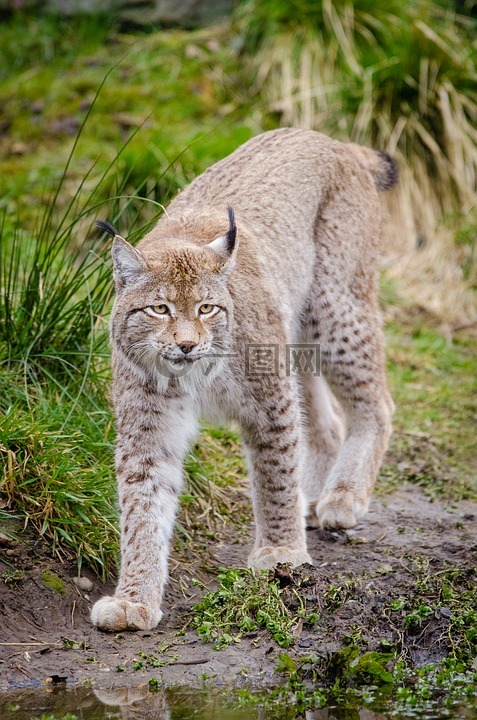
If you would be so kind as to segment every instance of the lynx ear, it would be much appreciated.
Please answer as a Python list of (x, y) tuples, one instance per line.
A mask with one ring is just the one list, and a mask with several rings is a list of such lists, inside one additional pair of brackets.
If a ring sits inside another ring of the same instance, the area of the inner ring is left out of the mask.
[(140, 275), (144, 273), (147, 269), (145, 262), (138, 251), (123, 238), (119, 235), (115, 235), (112, 248), (113, 270), (114, 278), (117, 283), (122, 286), (129, 282), (133, 281)]
[(236, 225), (235, 225), (234, 212), (231, 206), (228, 206), (229, 229), (225, 235), (216, 239), (206, 246), (211, 249), (223, 259), (224, 263), (224, 269), (231, 270), (235, 261), (236, 253), (238, 248), (237, 229)]

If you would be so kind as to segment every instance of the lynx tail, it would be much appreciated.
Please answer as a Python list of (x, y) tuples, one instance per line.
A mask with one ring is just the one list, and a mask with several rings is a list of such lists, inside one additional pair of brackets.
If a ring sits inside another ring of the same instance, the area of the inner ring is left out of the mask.
[(390, 189), (397, 184), (399, 177), (398, 169), (396, 161), (386, 152), (379, 150), (375, 150), (355, 144), (350, 144), (349, 146), (357, 157), (360, 163), (370, 172), (373, 177), (378, 190), (383, 191)]

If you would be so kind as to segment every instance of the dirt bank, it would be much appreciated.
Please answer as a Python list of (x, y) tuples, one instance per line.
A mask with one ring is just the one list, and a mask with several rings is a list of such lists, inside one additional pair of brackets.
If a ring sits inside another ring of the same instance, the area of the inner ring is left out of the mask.
[[(152, 677), (167, 684), (200, 685), (205, 678), (215, 685), (268, 684), (274, 681), (278, 654), (283, 652), (264, 629), (218, 652), (200, 640), (195, 630), (186, 627), (191, 606), (205, 591), (190, 583), (191, 576), (199, 576), (213, 589), (218, 566), (240, 566), (246, 558), (252, 534), (227, 525), (211, 540), (206, 555), (191, 553), (185, 573), (181, 556), (171, 558), (171, 579), (166, 598), (164, 619), (158, 628), (150, 632), (107, 634), (90, 626), (89, 608), (103, 593), (111, 591), (111, 586), (102, 586), (92, 574), (82, 573), (92, 581), (92, 590), (81, 590), (74, 584), (75, 566), (50, 558), (39, 543), (2, 541), (0, 569), (0, 689), (61, 680), (74, 684), (90, 679), (98, 689), (143, 683)], [(446, 606), (446, 596), (438, 580), (445, 577), (457, 593), (474, 584), (477, 561), (477, 504), (462, 502), (446, 507), (425, 497), (418, 487), (409, 485), (388, 496), (376, 498), (364, 522), (351, 532), (332, 533), (308, 530), (308, 540), (315, 567), (305, 566), (280, 581), (285, 588), (282, 595), (293, 613), (297, 594), (320, 616), (314, 627), (296, 625), (294, 645), (286, 650), (290, 656), (312, 652), (326, 658), (344, 646), (344, 639), (355, 638), (369, 650), (379, 649), (387, 640), (413, 663), (426, 664), (445, 656), (453, 639), (448, 637), (452, 614)], [(428, 597), (427, 610), (417, 610), (416, 623), (409, 609), (409, 599), (420, 593)]]

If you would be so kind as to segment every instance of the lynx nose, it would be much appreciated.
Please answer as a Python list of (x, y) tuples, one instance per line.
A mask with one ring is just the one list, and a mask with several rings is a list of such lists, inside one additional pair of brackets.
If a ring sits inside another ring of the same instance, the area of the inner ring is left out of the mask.
[(196, 347), (197, 343), (192, 341), (184, 341), (179, 344), (180, 349), (182, 350), (184, 354), (188, 354), (194, 347)]

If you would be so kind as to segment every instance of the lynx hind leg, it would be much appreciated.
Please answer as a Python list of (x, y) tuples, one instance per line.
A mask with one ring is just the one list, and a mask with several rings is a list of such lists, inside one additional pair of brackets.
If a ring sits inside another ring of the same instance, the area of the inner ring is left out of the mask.
[[(377, 313), (363, 306), (360, 311), (353, 300), (341, 297), (337, 303), (324, 304), (320, 330), (322, 367), (326, 377), (343, 408), (345, 416), (346, 435), (335, 463), (327, 478), (316, 509), (317, 518), (320, 526), (326, 528), (340, 527), (347, 528), (353, 527), (368, 508), (377, 475), (390, 435), (393, 404), (387, 389), (384, 363), (383, 340)], [(336, 317), (336, 307), (340, 308), (341, 320)]]
[(352, 527), (367, 510), (376, 478), (387, 444), (391, 429), (392, 403), (387, 389), (384, 356), (384, 344), (377, 298), (378, 263), (381, 228), (379, 199), (371, 177), (361, 171), (350, 158), (341, 168), (343, 172), (342, 182), (321, 213), (317, 227), (317, 240), (320, 250), (317, 266), (316, 293), (311, 301), (309, 325), (314, 328), (313, 341), (320, 343), (322, 370), (329, 385), (344, 411), (346, 434), (335, 464), (326, 480), (316, 511), (321, 527)]
[(318, 526), (316, 510), (320, 495), (327, 479), (335, 463), (344, 439), (344, 415), (339, 403), (333, 395), (324, 377), (308, 373), (301, 376), (302, 392), (302, 407), (307, 443), (307, 458), (303, 472), (302, 487), (307, 505), (307, 526)]

